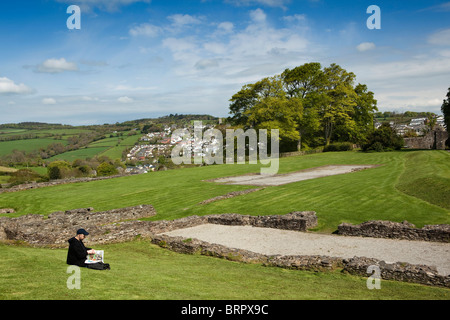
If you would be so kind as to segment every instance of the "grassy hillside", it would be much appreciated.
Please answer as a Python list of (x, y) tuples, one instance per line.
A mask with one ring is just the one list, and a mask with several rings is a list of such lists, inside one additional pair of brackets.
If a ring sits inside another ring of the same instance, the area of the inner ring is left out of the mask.
[[(103, 210), (142, 204), (153, 204), (159, 214), (152, 219), (173, 219), (191, 215), (234, 213), (261, 215), (272, 214), (283, 214), (296, 210), (315, 210), (319, 216), (319, 232), (333, 232), (341, 222), (358, 223), (374, 219), (400, 221), (407, 220), (417, 225), (450, 223), (450, 211), (446, 208), (448, 200), (441, 191), (449, 187), (450, 153), (441, 151), (417, 151), (364, 154), (356, 152), (330, 153), (281, 159), (280, 174), (330, 164), (380, 164), (380, 167), (350, 174), (299, 182), (277, 187), (270, 187), (258, 192), (201, 206), (198, 202), (233, 191), (253, 188), (244, 186), (221, 185), (203, 180), (255, 172), (259, 172), (259, 166), (241, 165), (228, 165), (190, 168), (93, 182), (64, 185), (13, 193), (0, 194), (0, 207), (14, 207), (18, 212), (10, 216), (32, 213), (48, 214), (55, 211), (87, 207)], [(366, 279), (337, 272), (318, 273), (288, 270), (227, 261), (198, 255), (182, 255), (154, 246), (144, 239), (126, 243), (106, 245), (96, 249), (106, 249), (106, 262), (111, 264), (112, 270), (105, 272), (82, 270), (82, 290), (67, 290), (66, 283), (68, 276), (65, 263), (66, 249), (57, 250), (0, 244), (0, 299), (225, 299), (229, 300), (250, 299), (274, 300), (293, 299), (450, 299), (450, 290), (398, 282), (382, 281), (382, 290), (367, 290)], [(417, 191), (424, 179), (439, 182), (424, 194)]]
[(71, 162), (77, 159), (81, 159), (92, 158), (96, 156), (106, 156), (112, 159), (122, 159), (122, 153), (125, 149), (130, 148), (140, 139), (141, 135), (139, 134), (129, 136), (125, 135), (121, 137), (110, 137), (98, 140), (91, 143), (86, 147), (78, 150), (66, 152), (50, 158), (48, 161), (63, 160)]
[[(442, 151), (418, 151), (414, 152), (364, 153), (354, 152), (318, 154), (301, 157), (283, 158), (280, 163), (280, 173), (291, 172), (309, 168), (332, 164), (379, 164), (381, 167), (349, 174), (298, 182), (282, 186), (270, 187), (258, 192), (201, 206), (198, 202), (234, 191), (253, 188), (249, 186), (222, 185), (204, 180), (253, 172), (259, 172), (259, 166), (249, 165), (229, 165), (189, 168), (87, 183), (73, 184), (0, 195), (1, 207), (14, 207), (19, 214), (35, 213), (48, 214), (56, 211), (87, 207), (93, 207), (98, 211), (142, 204), (154, 205), (159, 215), (152, 219), (173, 219), (196, 214), (200, 215), (226, 213), (234, 213), (258, 215), (285, 214), (290, 212), (307, 210), (316, 211), (319, 219), (318, 232), (333, 232), (341, 222), (359, 223), (370, 220), (408, 221), (417, 225), (450, 223), (450, 216), (447, 197), (440, 200), (433, 198), (438, 192), (429, 192), (427, 200), (422, 194), (412, 195), (419, 185), (407, 181), (420, 174), (421, 178), (440, 179), (442, 191), (449, 187), (450, 153)], [(409, 172), (417, 172), (413, 177)]]
[(18, 140), (14, 141), (4, 141), (0, 142), (0, 156), (5, 156), (12, 153), (13, 149), (14, 150), (29, 152), (41, 149), (39, 148), (44, 148), (51, 144), (58, 143), (65, 145), (67, 145), (67, 140), (56, 140), (52, 138), (41, 138), (39, 139)]

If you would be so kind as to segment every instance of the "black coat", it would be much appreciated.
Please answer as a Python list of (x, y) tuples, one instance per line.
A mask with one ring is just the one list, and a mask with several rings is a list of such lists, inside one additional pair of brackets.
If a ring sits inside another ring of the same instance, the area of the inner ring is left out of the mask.
[(68, 240), (69, 244), (69, 248), (67, 256), (67, 264), (71, 265), (75, 265), (81, 267), (86, 267), (85, 260), (86, 262), (87, 255), (87, 251), (92, 249), (90, 248), (86, 248), (82, 240), (77, 240), (75, 237)]

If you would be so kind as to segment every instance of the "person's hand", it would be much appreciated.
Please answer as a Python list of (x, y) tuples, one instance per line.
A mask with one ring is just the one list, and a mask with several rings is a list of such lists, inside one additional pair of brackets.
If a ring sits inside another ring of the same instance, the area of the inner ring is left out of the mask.
[(91, 255), (92, 253), (92, 255), (95, 254), (95, 250), (93, 249), (86, 252)]

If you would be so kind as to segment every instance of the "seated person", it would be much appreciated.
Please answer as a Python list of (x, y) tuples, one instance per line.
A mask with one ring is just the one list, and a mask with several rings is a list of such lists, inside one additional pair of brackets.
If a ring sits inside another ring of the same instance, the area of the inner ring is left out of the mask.
[(90, 248), (86, 248), (83, 242), (85, 238), (89, 233), (83, 229), (79, 229), (76, 236), (68, 240), (69, 244), (69, 248), (67, 256), (67, 264), (71, 265), (75, 265), (80, 267), (84, 267), (92, 269), (102, 270), (106, 269), (110, 269), (109, 264), (105, 264), (102, 262), (91, 264), (86, 264), (85, 262), (88, 254), (95, 254), (95, 250)]

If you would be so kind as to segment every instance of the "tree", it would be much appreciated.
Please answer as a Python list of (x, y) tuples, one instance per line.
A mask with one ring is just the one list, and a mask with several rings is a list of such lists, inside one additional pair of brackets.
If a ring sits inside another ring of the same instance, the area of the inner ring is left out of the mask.
[(253, 84), (246, 85), (230, 99), (230, 113), (232, 116), (229, 120), (236, 125), (251, 125), (248, 121), (248, 115), (247, 111), (264, 99), (270, 97), (275, 97), (280, 98), (285, 96), (281, 80), (279, 76), (277, 76), (270, 78), (265, 78)]
[(300, 139), (300, 135), (297, 129), (302, 116), (302, 100), (298, 98), (287, 99), (286, 97), (280, 98), (268, 97), (263, 99), (250, 110), (248, 112), (248, 121), (253, 124), (253, 128), (257, 130), (262, 129), (266, 129), (269, 131), (272, 129), (278, 129), (281, 142), (280, 147), (282, 151), (288, 151), (291, 145)]
[[(450, 89), (449, 87), (447, 95), (447, 99), (445, 99), (441, 108), (444, 118), (444, 124), (448, 132), (450, 132)], [(450, 146), (450, 138), (449, 138), (446, 143), (447, 146)]]
[(293, 69), (287, 69), (280, 75), (263, 79), (253, 84), (247, 84), (230, 99), (230, 112), (232, 116), (228, 119), (233, 125), (245, 128), (254, 128), (279, 129), (281, 140), (288, 142), (295, 138), (298, 151), (303, 145), (316, 147), (324, 144), (329, 145), (332, 140), (347, 142), (364, 142), (373, 130), (374, 113), (377, 109), (377, 103), (372, 92), (363, 84), (354, 85), (356, 75), (335, 64), (323, 69), (319, 63), (308, 63)]
[(441, 110), (443, 114), (444, 118), (444, 123), (447, 130), (448, 131), (450, 131), (450, 89), (449, 87), (447, 95), (447, 99), (444, 100), (442, 105)]
[(353, 83), (356, 76), (351, 72), (347, 72), (346, 70), (335, 64), (331, 64), (330, 67), (324, 69), (326, 79), (325, 90), (326, 98), (322, 100), (321, 111), (322, 124), (326, 145), (329, 145), (334, 131), (339, 125), (343, 131), (354, 132), (356, 125), (354, 120), (351, 116), (353, 109), (356, 105), (356, 94), (353, 88)]
[(321, 89), (325, 81), (325, 76), (321, 68), (321, 63), (308, 63), (301, 66), (295, 68), (291, 70), (287, 69), (283, 72), (282, 77), (287, 94), (291, 97), (295, 97), (306, 98), (308, 94), (315, 92)]
[(377, 152), (385, 151), (400, 150), (404, 146), (404, 142), (403, 138), (396, 133), (395, 129), (392, 128), (388, 123), (384, 123), (381, 127), (376, 130), (369, 135), (367, 143), (363, 145), (363, 151), (379, 151)]
[(305, 144), (314, 144), (314, 133), (318, 131), (320, 125), (318, 117), (318, 113), (317, 106), (321, 104), (317, 102), (321, 99), (321, 93), (323, 90), (326, 79), (320, 63), (308, 63), (290, 70), (291, 69), (286, 69), (281, 76), (282, 78), (284, 87), (288, 97), (300, 99), (302, 100), (303, 113), (298, 122), (298, 127), (299, 137), (297, 145), (297, 150), (301, 150), (302, 142)]
[(377, 105), (377, 101), (374, 97), (374, 93), (368, 90), (367, 85), (362, 84), (358, 84), (355, 88), (356, 98), (353, 117), (355, 121), (356, 125), (355, 140), (358, 142), (365, 142), (365, 140), (368, 136), (374, 129), (374, 116), (376, 111), (378, 111)]
[(47, 168), (49, 179), (54, 180), (66, 178), (69, 174), (71, 170), (71, 168), (70, 164), (64, 161), (53, 161)]
[(97, 176), (110, 176), (118, 174), (118, 171), (115, 166), (107, 162), (102, 162), (97, 168)]

